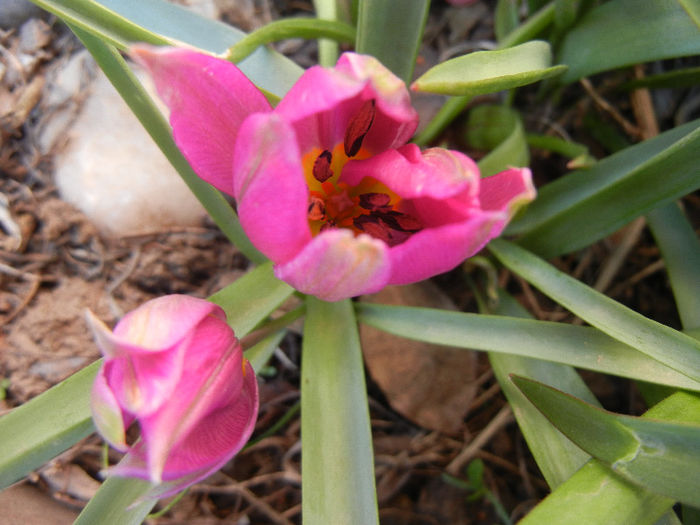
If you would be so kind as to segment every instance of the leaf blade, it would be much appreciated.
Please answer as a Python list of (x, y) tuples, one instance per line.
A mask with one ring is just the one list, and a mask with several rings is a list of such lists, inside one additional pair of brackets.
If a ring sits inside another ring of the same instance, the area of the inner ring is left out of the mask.
[(489, 51), (478, 51), (440, 63), (429, 70), (416, 80), (411, 86), (412, 90), (451, 95), (474, 96), (518, 87), (561, 74), (567, 67), (562, 65), (551, 66), (552, 56), (549, 44), (543, 41), (532, 41), (512, 47)]
[(301, 424), (302, 444), (302, 510), (305, 525), (378, 523), (370, 425), (362, 358), (355, 319), (349, 300), (329, 304), (309, 296), (308, 300), (302, 352), (301, 400), (302, 406)]

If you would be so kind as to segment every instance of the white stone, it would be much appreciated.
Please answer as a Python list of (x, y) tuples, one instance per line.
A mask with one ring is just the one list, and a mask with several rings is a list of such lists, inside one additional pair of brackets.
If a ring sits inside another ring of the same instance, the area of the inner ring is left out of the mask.
[(193, 226), (201, 224), (205, 211), (103, 74), (99, 72), (94, 82), (92, 89), (72, 127), (68, 131), (68, 145), (55, 157), (55, 181), (62, 198), (75, 206), (87, 215), (104, 234), (119, 236), (160, 231), (169, 227)]

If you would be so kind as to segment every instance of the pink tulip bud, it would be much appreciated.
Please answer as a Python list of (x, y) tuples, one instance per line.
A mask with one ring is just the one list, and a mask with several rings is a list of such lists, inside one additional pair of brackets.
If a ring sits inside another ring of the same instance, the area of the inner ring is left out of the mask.
[[(242, 349), (221, 308), (207, 301), (183, 295), (168, 295), (147, 302), (125, 315), (112, 332), (89, 311), (86, 317), (105, 360), (93, 384), (92, 399), (93, 420), (100, 434), (116, 448), (127, 453), (119, 465), (111, 469), (111, 474), (146, 479), (157, 485), (146, 497), (162, 497), (175, 493), (217, 471), (241, 449), (253, 431), (258, 409), (257, 381), (251, 366), (242, 356)], [(140, 439), (128, 446), (124, 432), (135, 421), (140, 427)]]

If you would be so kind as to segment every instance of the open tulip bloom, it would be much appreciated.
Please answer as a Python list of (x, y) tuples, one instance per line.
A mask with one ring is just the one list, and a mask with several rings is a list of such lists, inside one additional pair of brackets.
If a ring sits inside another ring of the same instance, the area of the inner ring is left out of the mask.
[[(105, 360), (94, 382), (92, 397), (93, 420), (100, 434), (115, 448), (128, 453), (110, 473), (117, 475), (141, 478), (157, 484), (144, 499), (163, 497), (175, 493), (218, 470), (242, 448), (253, 431), (258, 411), (258, 394), (256, 378), (251, 366), (242, 356), (241, 345), (228, 325), (222, 309), (207, 301), (182, 295), (168, 295), (149, 301), (123, 317), (112, 332), (90, 313), (87, 318)], [(135, 421), (139, 423), (140, 437), (132, 446), (127, 445), (124, 432)]]
[(171, 110), (170, 119), (176, 142), (199, 177), (235, 198), (242, 226), (253, 244), (275, 264), (275, 275), (302, 292), (332, 301), (377, 291), (389, 284), (408, 284), (450, 270), (481, 249), (492, 238), (500, 234), (518, 206), (535, 198), (529, 169), (510, 169), (482, 180), (476, 163), (460, 152), (436, 147), (423, 151), (408, 142), (417, 127), (418, 118), (404, 83), (372, 57), (353, 53), (344, 53), (334, 68), (310, 67), (273, 110), (265, 97), (236, 66), (224, 60), (186, 49), (136, 46), (131, 55), (150, 71), (160, 95)]

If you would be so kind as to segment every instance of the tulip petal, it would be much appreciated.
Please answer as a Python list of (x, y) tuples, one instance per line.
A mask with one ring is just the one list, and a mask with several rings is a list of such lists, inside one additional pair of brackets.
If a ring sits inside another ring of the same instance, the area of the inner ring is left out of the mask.
[(126, 451), (128, 447), (125, 440), (125, 434), (126, 428), (133, 418), (125, 418), (120, 406), (105, 379), (103, 366), (98, 373), (93, 384), (91, 395), (91, 410), (94, 423), (98, 431), (102, 436), (106, 440), (116, 449), (122, 452)]
[(347, 128), (352, 118), (367, 100), (374, 100), (376, 104), (376, 116), (362, 145), (370, 151), (376, 153), (405, 144), (415, 131), (418, 121), (417, 113), (410, 104), (410, 97), (404, 83), (373, 57), (351, 53), (347, 53), (341, 56), (335, 68), (331, 69), (317, 66), (308, 68), (273, 111), (294, 125), (300, 150), (303, 154), (315, 147), (332, 151), (336, 144), (342, 142)]
[(479, 196), (481, 207), (485, 210), (506, 210), (509, 217), (512, 217), (519, 207), (535, 198), (536, 191), (532, 182), (531, 171), (527, 168), (512, 168), (497, 174), (481, 179)]
[(233, 187), (231, 169), (233, 162), (233, 148), (240, 125), (250, 113), (270, 111), (271, 107), (265, 97), (245, 75), (233, 63), (208, 55), (182, 48), (157, 48), (145, 45), (138, 45), (131, 48), (131, 55), (137, 62), (146, 67), (154, 80), (159, 94), (170, 109), (170, 120), (177, 145), (200, 177), (224, 192), (232, 194)]
[(225, 319), (225, 315), (222, 309), (209, 301), (185, 295), (173, 294), (156, 298), (145, 303), (126, 314), (114, 328), (114, 337), (124, 343), (142, 349), (158, 351), (171, 347), (178, 343), (188, 334), (208, 315), (212, 315), (221, 319)]
[(351, 160), (345, 166), (340, 180), (351, 186), (358, 185), (364, 177), (373, 177), (404, 199), (413, 199), (424, 197), (442, 200), (454, 197), (461, 194), (462, 205), (468, 207), (476, 205), (479, 188), (479, 169), (472, 160), (460, 152), (438, 148), (429, 149), (422, 152), (415, 144), (408, 144), (400, 148), (391, 150), (363, 160)]
[(499, 212), (483, 212), (477, 211), (469, 218), (460, 222), (432, 228), (427, 228), (411, 236), (406, 242), (394, 247), (389, 251), (392, 273), (389, 284), (407, 284), (419, 281), (453, 269), (467, 258), (480, 251), (490, 239), (500, 234), (507, 222), (507, 214)]
[(302, 165), (294, 130), (275, 113), (251, 115), (242, 125), (236, 147), (236, 164), (233, 169), (235, 182), (234, 193), (238, 203), (238, 212), (242, 226), (255, 246), (274, 262), (285, 262), (295, 256), (311, 238), (307, 217), (308, 191), (302, 170)]
[(342, 229), (326, 230), (316, 236), (295, 258), (284, 264), (275, 266), (275, 275), (303, 293), (310, 294), (327, 301), (334, 301), (368, 293), (374, 293), (386, 285), (390, 274), (390, 267), (387, 253), (388, 248), (383, 242), (364, 234), (355, 237), (350, 230)]
[(186, 364), (178, 381), (174, 395), (157, 411), (140, 419), (142, 437), (148, 448), (148, 466), (152, 481), (158, 482), (166, 468), (169, 456), (192, 431), (199, 426), (208, 413), (228, 404), (239, 396), (243, 381), (241, 370), (242, 350), (232, 331), (227, 326), (224, 321), (210, 317), (201, 322), (193, 335), (185, 357)]
[[(510, 170), (479, 180), (479, 199), (482, 207), (466, 208), (466, 219), (436, 227), (427, 228), (415, 234), (404, 243), (394, 247), (389, 251), (393, 272), (390, 280), (390, 284), (406, 284), (418, 281), (452, 269), (469, 257), (480, 251), (489, 240), (500, 235), (517, 208), (535, 197), (535, 191), (532, 184), (530, 170), (526, 168)], [(416, 213), (424, 222), (426, 213), (440, 211), (430, 209), (432, 199), (417, 199), (411, 203), (421, 213)], [(451, 199), (444, 203), (448, 207)]]

